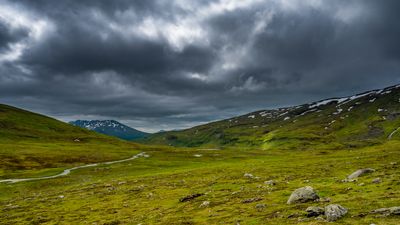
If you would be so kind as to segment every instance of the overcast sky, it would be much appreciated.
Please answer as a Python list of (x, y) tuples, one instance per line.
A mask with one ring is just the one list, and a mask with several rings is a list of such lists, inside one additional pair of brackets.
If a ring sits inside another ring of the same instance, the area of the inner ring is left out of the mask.
[(400, 1), (396, 0), (161, 0), (116, 0), (110, 1), (78, 0), (0, 0), (0, 102), (35, 111), (66, 121), (77, 119), (115, 119), (145, 131), (154, 131), (188, 127), (209, 121), (225, 118), (257, 110), (300, 104), (330, 97), (347, 95), (400, 83)]

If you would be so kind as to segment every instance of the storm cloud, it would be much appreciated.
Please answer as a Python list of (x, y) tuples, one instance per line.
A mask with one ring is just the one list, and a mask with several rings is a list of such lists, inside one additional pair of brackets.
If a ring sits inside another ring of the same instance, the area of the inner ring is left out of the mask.
[(0, 0), (0, 102), (46, 114), (66, 121), (76, 119), (117, 119), (133, 127), (149, 131), (183, 128), (256, 110), (300, 104), (334, 96), (341, 96), (400, 83), (400, 7), (400, 2), (395, 0), (336, 0), (332, 1), (314, 0), (192, 0), (84, 1), (60, 0), (14, 1)]

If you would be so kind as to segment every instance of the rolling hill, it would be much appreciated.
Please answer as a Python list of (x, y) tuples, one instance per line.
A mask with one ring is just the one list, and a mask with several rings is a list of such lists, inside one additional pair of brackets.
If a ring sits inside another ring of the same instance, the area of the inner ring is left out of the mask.
[(93, 162), (98, 162), (107, 161), (124, 158), (131, 156), (136, 152), (137, 144), (127, 142), (68, 124), (46, 116), (20, 109), (11, 106), (0, 104), (0, 177), (11, 177), (16, 173), (31, 171), (46, 173), (48, 169), (66, 167)]
[(75, 120), (77, 121), (73, 121), (69, 122), (70, 124), (84, 128), (90, 130), (96, 131), (96, 132), (111, 136), (117, 137), (125, 140), (129, 140), (130, 141), (146, 137), (150, 134), (135, 129), (125, 125), (117, 121), (113, 120)]
[(313, 103), (290, 107), (268, 110), (262, 110), (224, 120), (198, 126), (185, 130), (159, 133), (149, 136), (144, 142), (178, 146), (219, 148), (224, 147), (249, 147), (267, 149), (279, 148), (284, 149), (306, 149), (311, 147), (316, 148), (335, 149), (347, 147), (358, 147), (381, 143), (390, 138), (399, 140), (400, 134), (395, 131), (400, 127), (400, 85), (379, 89), (346, 97), (327, 99)]

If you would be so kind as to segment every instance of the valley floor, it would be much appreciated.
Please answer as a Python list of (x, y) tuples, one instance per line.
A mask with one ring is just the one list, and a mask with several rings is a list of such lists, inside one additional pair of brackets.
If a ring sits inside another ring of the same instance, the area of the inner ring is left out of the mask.
[[(400, 224), (400, 216), (382, 216), (369, 213), (375, 209), (400, 205), (400, 142), (393, 140), (385, 144), (361, 149), (284, 151), (276, 150), (271, 151), (238, 149), (213, 150), (160, 148), (148, 148), (145, 153), (150, 156), (116, 164), (85, 168), (71, 172), (68, 176), (45, 180), (7, 184), (0, 184), (0, 224), (183, 224), (329, 224), (327, 222), (305, 217), (305, 209), (309, 206), (324, 206), (328, 204), (339, 204), (349, 209), (349, 213), (335, 223), (340, 224)], [(322, 198), (329, 198), (330, 202), (314, 202), (290, 205), (286, 204), (289, 195), (296, 189), (305, 186), (312, 186)], [(356, 182), (341, 182), (351, 173), (362, 168), (373, 168), (376, 172), (360, 177)], [(183, 198), (192, 194), (203, 194), (184, 202), (179, 201)], [(371, 181), (379, 177), (383, 181), (377, 184)], [(264, 184), (269, 180), (274, 180), (276, 185)], [(19, 173), (18, 177), (24, 177), (24, 173)], [(37, 175), (44, 172), (37, 170)]]

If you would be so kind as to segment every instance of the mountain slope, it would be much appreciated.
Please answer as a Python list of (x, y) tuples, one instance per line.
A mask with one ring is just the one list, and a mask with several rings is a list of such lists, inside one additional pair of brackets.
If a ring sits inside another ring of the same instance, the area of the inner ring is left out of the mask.
[(142, 138), (148, 136), (149, 134), (132, 128), (116, 121), (114, 120), (78, 120), (74, 121), (71, 121), (70, 124), (91, 130), (107, 135), (117, 137), (126, 140), (133, 140)]
[(45, 173), (52, 168), (59, 168), (95, 162), (109, 161), (129, 157), (138, 152), (139, 145), (127, 142), (68, 124), (49, 117), (27, 111), (10, 106), (0, 104), (0, 178), (7, 174), (7, 177), (13, 177), (14, 170), (19, 173), (23, 171), (41, 172)]
[(263, 110), (232, 118), (194, 127), (186, 130), (173, 132), (165, 132), (152, 135), (144, 141), (148, 143), (164, 144), (176, 146), (205, 147), (250, 147), (268, 149), (274, 148), (289, 149), (307, 149), (311, 147), (316, 148), (333, 149), (345, 147), (354, 147), (382, 143), (390, 137), (394, 139), (399, 139), (400, 133), (394, 132), (400, 125), (400, 85), (379, 90), (375, 90), (347, 97), (328, 99), (308, 104), (272, 110)]

